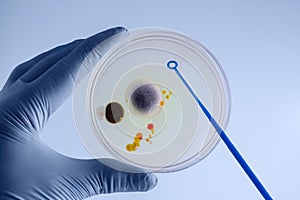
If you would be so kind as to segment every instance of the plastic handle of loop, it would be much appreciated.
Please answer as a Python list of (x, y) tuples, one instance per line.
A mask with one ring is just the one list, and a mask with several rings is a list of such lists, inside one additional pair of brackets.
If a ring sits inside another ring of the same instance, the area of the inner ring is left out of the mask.
[(167, 67), (172, 70), (174, 70), (180, 79), (184, 84), (191, 94), (203, 112), (211, 124), (215, 129), (218, 134), (229, 150), (235, 158), (242, 168), (247, 175), (258, 190), (263, 197), (267, 200), (271, 200), (272, 198), (271, 196), (262, 184), (245, 160), (227, 136), (225, 132), (219, 125), (209, 112), (208, 110), (200, 100), (196, 94), (194, 92), (191, 87), (188, 83), (184, 78), (178, 69), (178, 62), (173, 60), (172, 60), (167, 63)]

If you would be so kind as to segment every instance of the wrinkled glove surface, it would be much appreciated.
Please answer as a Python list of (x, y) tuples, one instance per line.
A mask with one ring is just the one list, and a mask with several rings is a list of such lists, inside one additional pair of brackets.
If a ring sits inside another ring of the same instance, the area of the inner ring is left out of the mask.
[[(109, 40), (120, 33), (127, 32), (124, 28), (117, 27), (97, 34), (86, 39), (81, 39), (65, 45), (57, 47), (38, 56), (18, 66), (14, 69), (0, 93), (0, 199), (83, 199), (98, 194), (118, 192), (148, 191), (156, 185), (157, 179), (155, 175), (147, 172), (133, 173), (128, 173), (108, 167), (98, 160), (84, 160), (67, 157), (56, 152), (42, 142), (40, 133), (50, 117), (72, 93), (76, 83), (78, 70), (83, 67), (89, 68), (101, 58), (101, 49), (106, 49), (114, 42)], [(88, 63), (83, 65), (88, 54), (93, 58)], [(109, 160), (119, 166), (130, 167), (113, 160)], [(100, 45), (103, 41), (107, 41), (106, 45)], [(101, 46), (95, 51), (96, 46)]]

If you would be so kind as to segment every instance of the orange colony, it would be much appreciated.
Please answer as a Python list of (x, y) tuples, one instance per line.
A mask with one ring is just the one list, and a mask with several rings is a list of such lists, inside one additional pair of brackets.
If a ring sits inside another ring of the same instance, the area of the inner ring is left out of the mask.
[(141, 133), (137, 133), (136, 136), (137, 137), (141, 140), (142, 140), (143, 136), (143, 134)]

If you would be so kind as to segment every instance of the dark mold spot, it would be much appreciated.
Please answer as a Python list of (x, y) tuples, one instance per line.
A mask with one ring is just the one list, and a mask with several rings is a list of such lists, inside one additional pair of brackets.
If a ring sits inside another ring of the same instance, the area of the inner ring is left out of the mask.
[(150, 84), (145, 84), (135, 89), (131, 96), (131, 99), (130, 99), (134, 107), (139, 111), (143, 113), (147, 113), (151, 108), (153, 105), (157, 104), (158, 98), (155, 88)]
[(106, 106), (105, 115), (107, 121), (114, 124), (118, 123), (123, 120), (124, 115), (124, 111), (123, 106), (116, 102), (111, 102)]

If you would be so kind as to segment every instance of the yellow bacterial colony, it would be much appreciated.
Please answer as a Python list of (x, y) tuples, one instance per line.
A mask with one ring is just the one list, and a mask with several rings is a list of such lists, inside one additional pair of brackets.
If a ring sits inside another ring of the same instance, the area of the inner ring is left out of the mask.
[[(141, 142), (143, 139), (143, 134), (139, 132), (140, 133), (137, 133), (133, 139), (133, 142), (126, 145), (126, 150), (130, 152), (134, 152), (135, 151), (141, 146)], [(155, 133), (154, 128), (154, 124), (152, 123), (148, 123), (147, 125), (147, 129), (151, 132), (148, 136), (148, 137), (145, 138), (145, 142), (149, 144), (152, 144), (152, 139)], [(172, 97), (170, 96), (174, 93), (172, 91), (168, 91), (164, 89), (164, 90), (161, 91), (163, 95), (164, 99), (163, 97), (164, 100), (161, 100), (159, 104), (161, 108), (162, 107), (165, 105), (165, 100), (168, 100)], [(128, 102), (127, 98), (126, 100), (125, 99), (126, 103)]]

